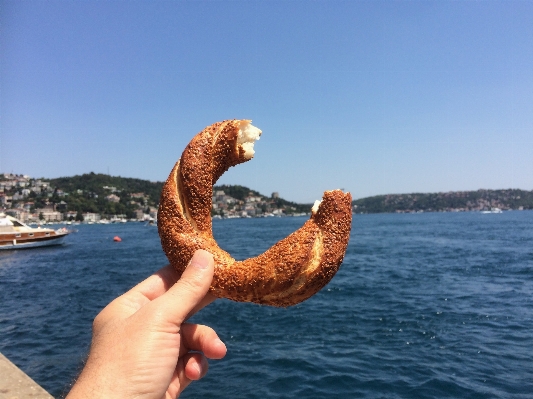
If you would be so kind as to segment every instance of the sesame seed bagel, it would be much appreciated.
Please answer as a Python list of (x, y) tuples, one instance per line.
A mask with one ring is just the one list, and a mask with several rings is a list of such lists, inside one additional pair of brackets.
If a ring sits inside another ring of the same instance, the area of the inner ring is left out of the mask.
[(178, 272), (182, 273), (197, 249), (203, 249), (213, 254), (215, 261), (215, 271), (210, 292), (216, 296), (242, 302), (251, 302), (280, 307), (295, 305), (314, 295), (330, 281), (340, 267), (349, 241), (352, 215), (351, 206), (351, 195), (340, 190), (326, 191), (321, 202), (315, 202), (310, 219), (299, 229), (274, 245), (261, 255), (238, 262), (228, 253), (220, 248), (213, 237), (211, 214), (213, 186), (223, 173), (233, 166), (250, 160), (254, 156), (253, 142), (259, 138), (261, 131), (252, 125), (250, 120), (226, 120), (207, 127), (193, 138), (172, 170), (162, 190), (158, 215), (158, 228), (162, 246), (170, 262)]

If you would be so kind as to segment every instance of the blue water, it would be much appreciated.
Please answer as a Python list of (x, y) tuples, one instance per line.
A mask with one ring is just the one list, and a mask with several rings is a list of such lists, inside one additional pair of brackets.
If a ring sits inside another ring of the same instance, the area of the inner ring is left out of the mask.
[[(345, 262), (330, 284), (311, 299), (295, 307), (280, 309), (220, 300), (203, 310), (194, 320), (212, 326), (227, 344), (228, 353), (225, 359), (211, 362), (208, 375), (201, 381), (192, 384), (183, 394), (184, 398), (431, 398), (533, 398), (533, 211), (496, 214), (463, 213), (459, 214), (356, 215)], [(0, 253), (0, 351), (57, 398), (65, 392), (79, 371), (89, 345), (92, 318), (111, 300), (165, 264), (166, 260), (161, 250), (156, 228), (129, 223), (124, 225), (83, 226), (60, 247)], [(303, 224), (306, 218), (215, 220), (215, 235), (221, 246), (240, 259), (258, 254)], [(116, 234), (123, 238), (121, 244), (111, 241)]]

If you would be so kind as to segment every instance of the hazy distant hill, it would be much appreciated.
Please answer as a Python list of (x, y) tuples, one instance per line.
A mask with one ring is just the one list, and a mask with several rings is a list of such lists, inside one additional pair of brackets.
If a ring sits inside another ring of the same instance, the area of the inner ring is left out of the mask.
[(439, 193), (423, 193), (401, 194), (382, 195), (358, 199), (352, 203), (356, 206), (355, 213), (413, 212), (420, 211), (430, 212), (441, 211), (473, 211), (488, 210), (496, 207), (504, 210), (533, 209), (533, 191), (528, 191), (516, 189), (508, 189), (504, 190), (485, 190)]

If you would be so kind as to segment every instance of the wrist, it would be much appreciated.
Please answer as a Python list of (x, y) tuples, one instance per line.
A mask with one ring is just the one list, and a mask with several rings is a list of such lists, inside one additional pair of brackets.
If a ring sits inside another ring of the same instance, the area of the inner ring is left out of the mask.
[(65, 399), (127, 399), (123, 390), (121, 393), (118, 387), (118, 380), (111, 377), (112, 373), (103, 370), (96, 367), (93, 368), (89, 360), (77, 380), (72, 387)]

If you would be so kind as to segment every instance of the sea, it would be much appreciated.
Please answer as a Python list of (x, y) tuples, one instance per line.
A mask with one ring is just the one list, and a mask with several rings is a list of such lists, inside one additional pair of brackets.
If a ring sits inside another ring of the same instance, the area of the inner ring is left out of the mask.
[[(533, 211), (511, 211), (498, 214), (446, 213), (354, 215), (351, 237), (344, 261), (338, 273), (326, 287), (306, 302), (284, 309), (219, 299), (194, 316), (193, 321), (213, 327), (228, 347), (227, 357), (210, 362), (210, 370), (203, 380), (192, 383), (182, 394), (181, 398), (434, 398), (533, 398)], [(79, 225), (63, 246), (0, 252), (0, 351), (55, 397), (63, 397), (80, 371), (90, 344), (92, 319), (106, 304), (166, 264), (156, 227), (132, 222), (124, 224), (98, 225)], [(214, 220), (214, 234), (220, 245), (239, 260), (259, 254), (303, 224), (306, 217)], [(113, 242), (113, 236), (120, 236), (123, 242)]]

